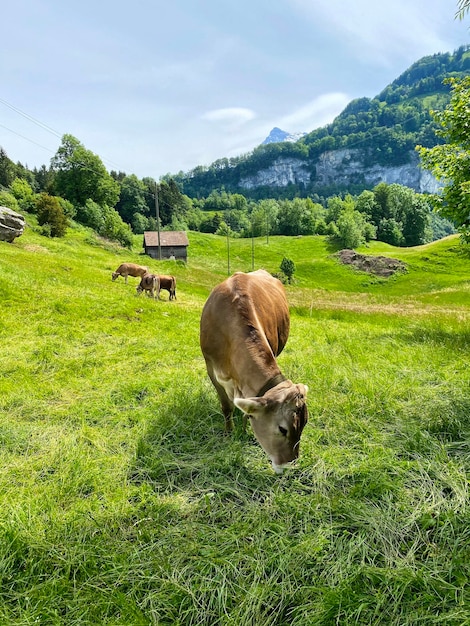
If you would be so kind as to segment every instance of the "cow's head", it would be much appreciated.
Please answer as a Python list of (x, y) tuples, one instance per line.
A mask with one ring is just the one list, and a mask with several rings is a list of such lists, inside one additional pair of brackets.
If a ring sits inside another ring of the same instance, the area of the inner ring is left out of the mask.
[(112, 281), (114, 281), (118, 278), (119, 274), (120, 273), (114, 272), (112, 274)]
[(267, 391), (262, 397), (234, 398), (234, 404), (249, 416), (255, 436), (270, 459), (275, 472), (280, 474), (287, 465), (298, 458), (301, 433), (308, 419), (308, 413), (306, 404), (307, 386), (302, 384), (295, 384), (287, 380)]

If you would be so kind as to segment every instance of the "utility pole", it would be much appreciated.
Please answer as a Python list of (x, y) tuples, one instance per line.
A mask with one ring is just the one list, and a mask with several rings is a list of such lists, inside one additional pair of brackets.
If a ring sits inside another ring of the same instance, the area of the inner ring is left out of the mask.
[(254, 271), (255, 249), (254, 251), (254, 232), (253, 219), (252, 217), (251, 226), (251, 239), (252, 247), (251, 251), (252, 263), (252, 271)]
[(229, 212), (227, 227), (227, 275), (230, 276), (230, 239), (229, 235), (230, 231), (230, 224), (229, 226), (230, 220), (230, 214)]
[(160, 233), (160, 220), (159, 213), (158, 192), (158, 187), (156, 182), (155, 184), (155, 199), (156, 219), (157, 223), (158, 243), (158, 259), (161, 260), (161, 254)]
[(266, 205), (266, 242), (268, 246), (269, 244), (269, 230), (270, 226), (269, 213), (268, 207)]

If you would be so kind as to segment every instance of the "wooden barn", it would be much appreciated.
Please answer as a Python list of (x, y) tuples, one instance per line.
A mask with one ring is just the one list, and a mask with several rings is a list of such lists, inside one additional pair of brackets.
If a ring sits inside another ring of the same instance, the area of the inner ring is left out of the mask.
[[(170, 259), (187, 261), (187, 249), (189, 242), (185, 231), (160, 231), (160, 238), (161, 259)], [(147, 231), (144, 234), (143, 245), (145, 253), (154, 259), (159, 259), (158, 240), (159, 232)]]

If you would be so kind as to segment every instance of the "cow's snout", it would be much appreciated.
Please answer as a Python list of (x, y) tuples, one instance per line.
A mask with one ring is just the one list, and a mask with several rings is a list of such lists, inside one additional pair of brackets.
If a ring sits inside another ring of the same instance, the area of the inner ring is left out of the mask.
[(296, 457), (296, 458), (289, 462), (288, 463), (276, 464), (274, 460), (271, 461), (273, 469), (276, 474), (281, 475), (283, 474), (284, 469), (291, 467), (296, 463), (298, 457), (298, 453)]

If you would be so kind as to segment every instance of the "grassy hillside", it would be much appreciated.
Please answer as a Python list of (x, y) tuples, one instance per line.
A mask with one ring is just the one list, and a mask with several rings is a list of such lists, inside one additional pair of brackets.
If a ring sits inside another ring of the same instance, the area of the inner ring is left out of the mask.
[[(113, 246), (78, 227), (61, 240), (45, 239), (30, 229), (12, 244), (0, 243), (0, 608), (0, 624), (218, 625), (459, 624), (470, 622), (469, 383), (468, 359), (470, 336), (469, 260), (454, 237), (419, 248), (399, 249), (377, 243), (360, 252), (403, 259), (409, 271), (388, 280), (375, 278), (340, 264), (322, 237), (260, 239), (253, 242), (231, 239), (229, 261), (225, 238), (190, 232), (189, 264), (154, 261), (140, 254), (140, 237), (132, 253)], [(277, 477), (258, 443), (238, 425), (233, 436), (225, 436), (216, 396), (208, 380), (198, 342), (199, 315), (210, 289), (230, 272), (261, 267), (276, 272), (284, 255), (296, 262), (295, 284), (286, 288), (292, 312), (290, 340), (278, 361), (285, 376), (309, 385), (309, 422), (303, 435), (299, 464)], [(111, 272), (125, 259), (177, 277), (177, 301), (157, 301), (136, 294), (137, 279), (111, 281)]]

